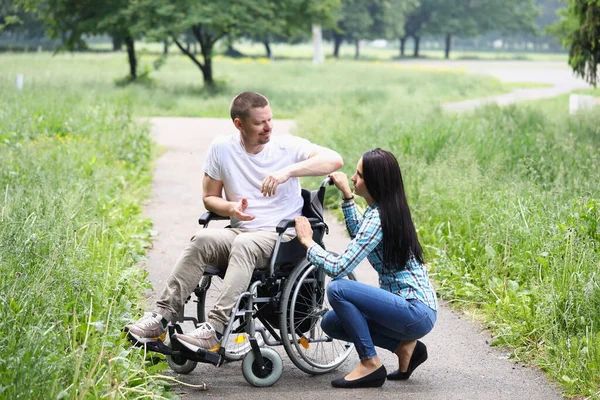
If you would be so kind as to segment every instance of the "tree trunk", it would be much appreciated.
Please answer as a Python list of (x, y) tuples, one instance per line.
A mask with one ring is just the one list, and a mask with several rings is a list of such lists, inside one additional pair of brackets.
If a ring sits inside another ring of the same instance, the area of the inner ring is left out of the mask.
[(169, 42), (168, 40), (164, 40), (163, 43), (163, 55), (168, 55)]
[(128, 34), (124, 39), (128, 55), (128, 59), (130, 68), (130, 76), (132, 80), (137, 79), (137, 62), (135, 54), (134, 39)]
[(215, 85), (213, 76), (212, 65), (212, 45), (209, 47), (201, 44), (201, 49), (204, 60), (204, 68), (201, 68), (203, 75), (205, 85), (209, 87), (214, 87)]
[(404, 57), (405, 55), (405, 54), (406, 36), (399, 38), (400, 46), (400, 57)]
[(270, 44), (268, 40), (264, 40), (263, 43), (264, 44), (267, 56), (270, 59), (272, 59), (273, 56), (272, 53), (270, 46)]
[(449, 59), (449, 56), (451, 48), (452, 35), (448, 33), (447, 35), (446, 33), (445, 44), (445, 59)]
[(121, 51), (123, 42), (123, 38), (122, 37), (118, 35), (114, 35), (113, 37), (112, 35), (112, 43), (113, 51)]
[(420, 37), (418, 36), (413, 36), (414, 40), (414, 55), (412, 55), (416, 58), (419, 57), (419, 51)]
[(359, 59), (360, 55), (360, 43), (359, 39), (356, 39), (355, 42), (355, 59)]
[(334, 44), (333, 55), (335, 58), (339, 58), (339, 52), (343, 39), (343, 35), (342, 35), (338, 33), (334, 32), (333, 36), (334, 40)]
[(202, 72), (205, 86), (212, 88), (215, 84), (213, 76), (212, 65), (212, 51), (216, 41), (223, 37), (214, 36), (209, 33), (205, 33), (202, 28), (202, 25), (195, 25), (191, 28), (194, 35), (200, 46), (200, 49), (204, 63), (201, 63), (196, 57), (196, 56), (187, 49), (178, 41), (176, 37), (173, 37), (173, 41), (182, 52), (189, 57)]

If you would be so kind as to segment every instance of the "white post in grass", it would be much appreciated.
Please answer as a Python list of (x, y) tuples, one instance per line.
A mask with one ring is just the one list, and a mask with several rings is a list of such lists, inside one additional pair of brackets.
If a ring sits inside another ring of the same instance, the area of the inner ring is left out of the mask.
[(22, 90), (24, 83), (24, 75), (22, 74), (17, 74), (16, 77), (16, 87), (19, 91)]
[(587, 95), (583, 95), (571, 94), (569, 98), (569, 113), (574, 114), (581, 110), (587, 110), (593, 108), (597, 103), (598, 105), (598, 100), (593, 96)]
[(322, 31), (321, 26), (317, 24), (312, 24), (313, 48), (313, 64), (317, 65), (323, 63), (324, 59), (323, 55), (322, 36)]

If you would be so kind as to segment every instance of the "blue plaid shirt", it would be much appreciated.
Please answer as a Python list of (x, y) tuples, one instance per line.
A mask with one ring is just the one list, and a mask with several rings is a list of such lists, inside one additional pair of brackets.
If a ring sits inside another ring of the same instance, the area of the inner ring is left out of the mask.
[(344, 214), (347, 229), (352, 240), (345, 250), (339, 255), (328, 252), (315, 243), (309, 247), (307, 253), (307, 259), (316, 266), (320, 267), (330, 276), (335, 279), (344, 277), (349, 273), (366, 257), (378, 274), (380, 288), (399, 295), (407, 299), (417, 299), (421, 301), (432, 309), (437, 310), (438, 305), (434, 289), (429, 279), (426, 268), (414, 258), (410, 258), (404, 270), (391, 272), (384, 264), (383, 255), (383, 235), (379, 213), (376, 203), (369, 206), (362, 217), (358, 214), (355, 202), (342, 203), (342, 210)]

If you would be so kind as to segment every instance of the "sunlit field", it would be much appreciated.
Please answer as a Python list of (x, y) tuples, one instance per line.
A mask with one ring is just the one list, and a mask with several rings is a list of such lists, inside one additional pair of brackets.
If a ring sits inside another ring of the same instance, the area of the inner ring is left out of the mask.
[[(344, 169), (349, 174), (364, 151), (379, 146), (393, 151), (400, 161), (411, 208), (440, 296), (488, 324), (496, 344), (509, 347), (515, 358), (541, 367), (570, 394), (592, 395), (600, 390), (600, 185), (600, 111), (568, 116), (568, 96), (503, 108), (491, 107), (459, 115), (445, 115), (440, 104), (508, 92), (515, 87), (491, 78), (446, 68), (420, 67), (400, 62), (331, 60), (317, 67), (308, 59), (277, 60), (215, 57), (216, 89), (205, 90), (199, 69), (174, 51), (160, 70), (151, 72), (143, 84), (118, 86), (114, 83), (128, 73), (125, 53), (47, 54), (0, 54), (0, 286), (3, 292), (0, 323), (0, 397), (14, 398), (20, 392), (30, 398), (57, 397), (63, 389), (75, 397), (114, 395), (118, 390), (161, 391), (163, 381), (151, 381), (139, 352), (130, 352), (119, 333), (123, 321), (138, 310), (141, 274), (135, 267), (149, 241), (150, 223), (141, 217), (141, 202), (148, 194), (153, 153), (148, 128), (135, 122), (143, 116), (227, 117), (230, 99), (241, 90), (257, 90), (270, 98), (276, 118), (296, 119), (296, 133), (339, 151), (346, 161)], [(152, 66), (156, 54), (140, 54), (141, 72)], [(24, 91), (15, 90), (15, 74), (24, 74)], [(327, 203), (335, 210), (339, 199), (331, 193)]]

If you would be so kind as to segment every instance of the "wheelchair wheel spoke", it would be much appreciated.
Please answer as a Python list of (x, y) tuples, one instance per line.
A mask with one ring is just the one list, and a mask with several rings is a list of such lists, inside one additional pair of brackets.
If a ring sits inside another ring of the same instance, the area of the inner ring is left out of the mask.
[(295, 274), (291, 275), (284, 291), (282, 309), (282, 320), (281, 324), (283, 331), (284, 344), (289, 355), (294, 364), (306, 372), (314, 374), (320, 374), (337, 368), (349, 355), (353, 347), (344, 342), (328, 337), (321, 328), (320, 324), (323, 317), (330, 308), (325, 295), (324, 275), (313, 266), (307, 263), (298, 267)]

